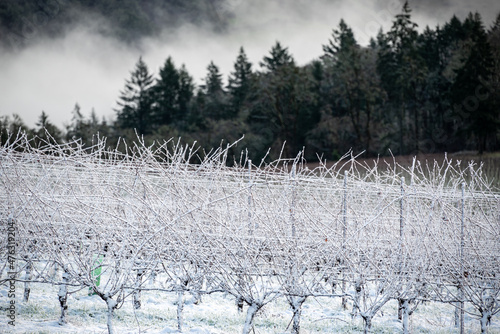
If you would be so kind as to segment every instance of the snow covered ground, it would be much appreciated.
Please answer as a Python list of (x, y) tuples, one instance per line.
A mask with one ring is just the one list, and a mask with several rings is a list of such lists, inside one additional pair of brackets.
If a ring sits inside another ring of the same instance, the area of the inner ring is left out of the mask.
[[(33, 284), (29, 302), (16, 301), (18, 313), (15, 327), (8, 326), (5, 308), (8, 302), (7, 290), (3, 285), (0, 289), (0, 306), (3, 314), (0, 323), (0, 333), (107, 333), (105, 303), (97, 296), (88, 296), (86, 288), (75, 293), (68, 298), (68, 324), (64, 326), (57, 324), (60, 313), (58, 298), (58, 287), (48, 284)], [(177, 296), (173, 293), (153, 291), (142, 292), (142, 308), (134, 311), (131, 299), (125, 301), (124, 305), (116, 311), (113, 321), (117, 333), (177, 333), (176, 306)], [(195, 305), (191, 296), (186, 296), (186, 304), (184, 308), (184, 333), (199, 334), (212, 333), (216, 334), (229, 333), (240, 333), (244, 322), (246, 307), (243, 313), (239, 314), (233, 297), (219, 293), (204, 296), (201, 304)], [(301, 324), (301, 333), (359, 333), (363, 331), (363, 323), (360, 317), (352, 319), (349, 311), (342, 310), (339, 298), (311, 298), (304, 303)], [(458, 329), (454, 328), (454, 310), (452, 306), (440, 303), (430, 302), (419, 306), (410, 319), (412, 333), (458, 333)], [(285, 299), (280, 298), (265, 306), (256, 316), (254, 329), (254, 333), (290, 333), (292, 313)], [(402, 327), (397, 318), (397, 303), (391, 300), (374, 319), (372, 333), (400, 333)], [(465, 315), (466, 333), (480, 333), (479, 321)], [(500, 316), (493, 317), (488, 333), (500, 333)], [(16, 289), (18, 296), (22, 295), (23, 285), (19, 283)]]

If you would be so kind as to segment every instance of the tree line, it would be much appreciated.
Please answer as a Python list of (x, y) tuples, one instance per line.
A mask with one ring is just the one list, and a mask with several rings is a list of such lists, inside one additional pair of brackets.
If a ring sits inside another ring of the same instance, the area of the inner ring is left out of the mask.
[[(179, 136), (187, 143), (195, 143), (207, 150), (220, 145), (221, 141), (231, 142), (245, 136), (231, 153), (238, 155), (245, 150), (253, 160), (275, 159), (281, 154), (291, 157), (304, 148), (307, 160), (325, 159), (333, 160), (349, 150), (364, 151), (367, 156), (386, 155), (389, 149), (395, 154), (406, 154), (476, 150), (481, 153), (500, 149), (500, 13), (491, 27), (486, 28), (479, 13), (470, 13), (463, 21), (454, 16), (443, 25), (418, 31), (418, 24), (411, 20), (411, 7), (405, 2), (401, 12), (395, 16), (391, 29), (372, 38), (368, 46), (359, 46), (351, 27), (342, 19), (323, 46), (323, 56), (303, 66), (298, 66), (288, 48), (277, 41), (258, 64), (252, 64), (241, 46), (226, 84), (217, 65), (210, 61), (203, 83), (197, 86), (184, 64), (178, 66), (171, 57), (167, 58), (157, 74), (151, 72), (143, 59), (139, 58), (117, 100), (116, 121), (99, 120), (94, 111), (89, 118), (83, 116), (78, 105), (74, 108), (72, 121), (65, 130), (56, 129), (43, 112), (35, 129), (29, 131), (43, 139), (47, 128), (55, 139), (64, 140), (79, 138), (88, 145), (94, 132), (106, 137), (111, 146), (121, 138), (133, 141), (138, 133), (148, 142)], [(6, 131), (26, 128), (18, 116), (1, 118), (2, 142), (7, 142)]]

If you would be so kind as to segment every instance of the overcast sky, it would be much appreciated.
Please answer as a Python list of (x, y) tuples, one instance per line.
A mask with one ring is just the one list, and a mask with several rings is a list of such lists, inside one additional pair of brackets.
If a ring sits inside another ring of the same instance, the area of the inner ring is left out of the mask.
[[(75, 103), (79, 104), (84, 115), (88, 116), (93, 108), (99, 117), (105, 116), (109, 120), (115, 117), (116, 100), (140, 55), (153, 73), (157, 73), (167, 57), (171, 55), (177, 67), (184, 63), (199, 84), (206, 73), (206, 67), (212, 59), (220, 68), (225, 80), (232, 69), (240, 46), (244, 47), (255, 69), (260, 61), (269, 51), (277, 40), (289, 49), (299, 65), (303, 65), (319, 57), (322, 53), (322, 45), (327, 43), (333, 28), (337, 27), (342, 17), (352, 29), (359, 43), (365, 46), (371, 37), (375, 37), (381, 26), (385, 32), (389, 29), (395, 14), (400, 13), (402, 2), (395, 0), (363, 0), (359, 1), (321, 0), (228, 0), (226, 5), (213, 9), (215, 17), (227, 11), (235, 13), (224, 33), (209, 33), (207, 29), (186, 25), (176, 30), (165, 31), (161, 38), (143, 40), (140, 47), (128, 47), (114, 40), (91, 33), (91, 29), (79, 27), (68, 31), (64, 38), (53, 40), (34, 40), (33, 46), (18, 53), (0, 53), (0, 115), (19, 114), (28, 126), (33, 127), (43, 109), (49, 116), (49, 120), (61, 127), (69, 123)], [(490, 27), (500, 9), (500, 0), (457, 1), (449, 0), (420, 0), (409, 3), (413, 9), (412, 18), (422, 28), (429, 24), (432, 28), (449, 20), (454, 14), (463, 19), (471, 11), (477, 11), (482, 15), (486, 28)]]

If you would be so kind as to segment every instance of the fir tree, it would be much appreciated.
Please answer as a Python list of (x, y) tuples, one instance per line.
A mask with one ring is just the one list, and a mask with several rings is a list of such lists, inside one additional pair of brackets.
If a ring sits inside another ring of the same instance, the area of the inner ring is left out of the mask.
[(492, 51), (487, 39), (487, 35), (483, 25), (479, 13), (470, 14), (467, 18), (464, 23), (469, 42), (469, 55), (465, 60), (463, 66), (457, 70), (457, 75), (451, 91), (455, 110), (459, 116), (467, 118), (463, 120), (467, 125), (467, 130), (476, 137), (477, 149), (481, 154), (487, 147), (487, 139), (495, 137), (499, 123), (498, 121), (499, 111), (494, 108), (486, 87), (491, 77), (494, 64)]
[(10, 116), (0, 116), (0, 145), (8, 145), (10, 142), (15, 140), (18, 134), (29, 131), (28, 127), (25, 124), (21, 118), (18, 114), (14, 114), (11, 121)]
[(204, 80), (205, 83), (201, 87), (199, 99), (205, 116), (216, 120), (228, 117), (227, 116), (227, 112), (226, 93), (223, 88), (222, 75), (220, 72), (218, 67), (211, 61), (207, 68), (208, 73)]
[(126, 81), (125, 87), (120, 96), (118, 104), (121, 108), (117, 110), (118, 117), (117, 118), (119, 128), (125, 128), (136, 129), (139, 134), (148, 134), (152, 132), (153, 128), (153, 108), (152, 89), (154, 82), (152, 75), (150, 74), (147, 66), (141, 57), (136, 64), (134, 71), (131, 72), (131, 78)]
[(280, 68), (280, 67), (290, 65), (294, 65), (294, 61), (292, 57), (289, 53), (288, 48), (283, 48), (279, 42), (277, 41), (275, 45), (272, 48), (270, 52), (270, 56), (265, 56), (262, 62), (260, 62), (260, 66), (269, 71), (273, 72)]
[(85, 132), (86, 124), (84, 117), (81, 112), (81, 108), (77, 102), (72, 112), (73, 116), (72, 115), (71, 125), (67, 126), (66, 133), (66, 140), (73, 140), (85, 137), (84, 131)]
[(170, 124), (178, 118), (180, 113), (179, 102), (180, 76), (178, 71), (175, 66), (171, 57), (168, 57), (163, 66), (159, 72), (159, 76), (154, 87), (155, 109), (155, 118), (159, 125), (166, 124)]
[[(417, 153), (420, 149), (419, 143), (420, 139), (420, 121), (419, 106), (420, 100), (419, 96), (421, 93), (426, 71), (425, 64), (419, 54), (417, 45), (418, 37), (417, 24), (411, 21), (411, 9), (407, 1), (405, 2), (401, 13), (396, 16), (391, 29), (388, 33), (386, 38), (380, 37), (378, 70), (383, 82), (385, 88), (391, 100), (394, 112), (398, 121), (399, 154), (403, 154), (409, 151), (406, 146), (405, 140), (414, 144), (414, 148)], [(413, 118), (413, 124), (410, 124), (407, 120)], [(413, 136), (411, 136), (410, 129), (413, 129)], [(408, 112), (411, 118), (407, 118)]]
[(252, 92), (251, 101), (251, 108), (248, 119), (252, 128), (261, 138), (264, 147), (273, 147), (271, 155), (277, 157), (284, 143), (287, 142), (283, 153), (288, 157), (294, 156), (304, 146), (307, 132), (315, 125), (316, 105), (317, 96), (314, 89), (315, 83), (308, 69), (296, 66), (293, 58), (288, 52), (287, 48), (282, 48), (278, 42), (272, 48), (269, 56), (264, 57), (261, 66), (270, 70), (257, 76), (258, 83), (256, 91)]
[(42, 146), (49, 143), (52, 144), (60, 144), (62, 141), (62, 133), (60, 129), (50, 121), (47, 114), (43, 110), (36, 125), (37, 127), (34, 132), (36, 146)]
[(205, 94), (211, 96), (219, 94), (225, 90), (223, 90), (222, 75), (220, 72), (218, 67), (211, 61), (207, 68), (208, 73), (205, 79), (205, 83), (203, 87)]
[(351, 28), (347, 25), (343, 19), (341, 19), (339, 24), (339, 28), (333, 30), (332, 35), (333, 38), (329, 40), (329, 44), (323, 45), (324, 57), (328, 57), (333, 59), (335, 61), (339, 61), (338, 56), (341, 51), (344, 54), (349, 51), (359, 48), (359, 46), (355, 38)]
[(244, 51), (243, 47), (241, 47), (236, 61), (234, 64), (234, 72), (232, 72), (228, 79), (228, 90), (231, 95), (232, 116), (235, 116), (239, 111), (241, 107), (251, 88), (251, 82), (253, 73), (252, 70), (252, 65), (249, 61)]
[(354, 131), (354, 146), (351, 142), (351, 147), (362, 150), (370, 151), (371, 139), (371, 122), (378, 86), (376, 73), (370, 67), (373, 57), (369, 56), (376, 51), (369, 49), (362, 49), (358, 44), (351, 29), (342, 19), (337, 30), (333, 30), (332, 37), (328, 45), (323, 46), (324, 53), (323, 57), (330, 81), (329, 92), (334, 98), (329, 101), (337, 116), (347, 115)]
[(190, 111), (189, 108), (190, 103), (194, 95), (194, 91), (195, 87), (193, 82), (193, 78), (191, 76), (188, 72), (184, 64), (183, 64), (179, 70), (179, 84), (178, 97), (179, 119), (184, 121), (188, 116)]

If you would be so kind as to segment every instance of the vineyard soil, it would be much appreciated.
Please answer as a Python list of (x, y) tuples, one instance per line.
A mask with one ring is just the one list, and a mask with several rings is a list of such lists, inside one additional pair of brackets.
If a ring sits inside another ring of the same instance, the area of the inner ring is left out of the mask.
[[(107, 333), (106, 324), (106, 308), (104, 302), (97, 296), (88, 296), (86, 288), (73, 294), (68, 298), (68, 324), (62, 327), (58, 323), (60, 312), (58, 305), (58, 287), (48, 284), (33, 284), (30, 300), (26, 303), (18, 301), (18, 314), (15, 327), (8, 326), (4, 318), (0, 323), (0, 333), (77, 333), (94, 334)], [(115, 312), (114, 322), (117, 333), (178, 333), (176, 329), (176, 294), (154, 291), (142, 292), (142, 307), (138, 310), (133, 309), (132, 299), (126, 300), (123, 306)], [(193, 304), (193, 296), (187, 296), (184, 311), (185, 333), (198, 334), (220, 334), (241, 333), (246, 310), (242, 313), (238, 313), (234, 298), (223, 294), (204, 295), (200, 304)], [(311, 298), (304, 302), (301, 325), (301, 333), (362, 333), (363, 323), (360, 317), (352, 319), (350, 313), (350, 304), (347, 311), (341, 310), (341, 298)], [(454, 308), (447, 304), (429, 302), (419, 306), (410, 319), (410, 325), (413, 333), (458, 333), (458, 329), (454, 328)], [(284, 298), (280, 298), (264, 307), (257, 315), (255, 321), (255, 333), (265, 334), (278, 333), (290, 333), (292, 312)], [(400, 333), (402, 324), (397, 319), (397, 302), (391, 301), (374, 317), (372, 333)], [(480, 333), (479, 321), (466, 316), (466, 333)], [(493, 317), (488, 333), (500, 333), (500, 322), (498, 317)], [(0, 290), (0, 306), (4, 307), (7, 300), (7, 289), (2, 286)], [(23, 284), (18, 284), (17, 291), (23, 291)]]

